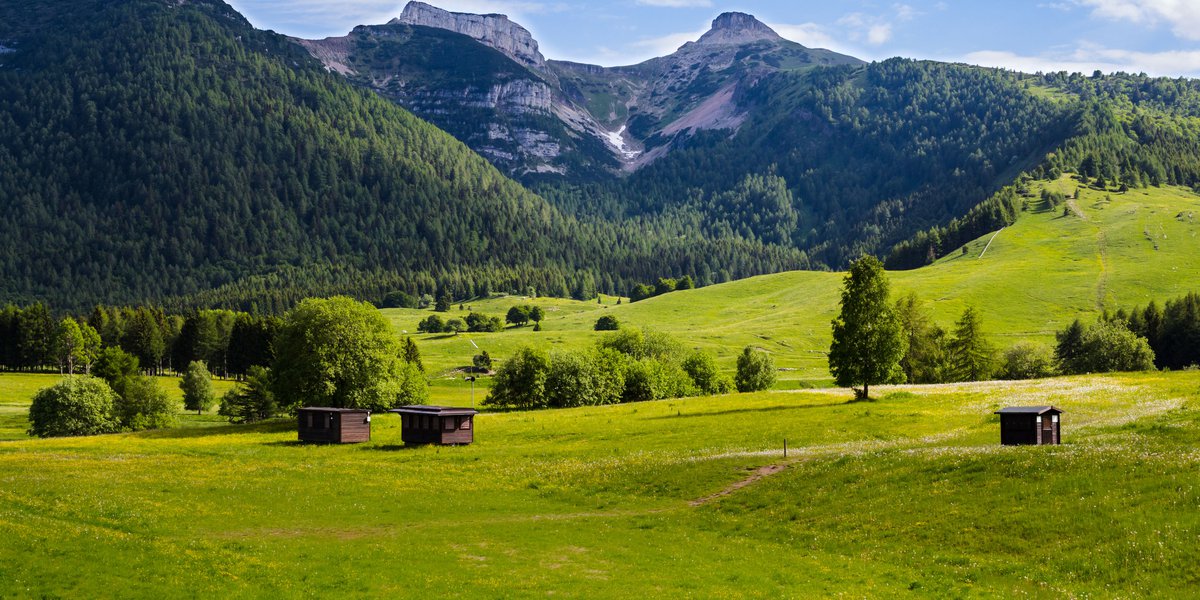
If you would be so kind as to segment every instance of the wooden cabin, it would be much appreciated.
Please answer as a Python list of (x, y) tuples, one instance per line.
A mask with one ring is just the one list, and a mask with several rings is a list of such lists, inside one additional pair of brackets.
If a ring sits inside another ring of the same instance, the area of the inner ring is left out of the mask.
[(1000, 410), (993, 414), (1000, 415), (1002, 445), (1057, 445), (1061, 443), (1060, 422), (1061, 410), (1051, 406), (1032, 406), (1030, 407), (1009, 407)]
[(474, 409), (417, 405), (390, 410), (402, 417), (402, 439), (405, 444), (418, 445), (434, 444), (439, 445), (467, 445), (473, 443), (473, 417), (478, 413)]
[(370, 432), (371, 414), (369, 410), (314, 407), (298, 409), (298, 424), (299, 440), (303, 442), (341, 444), (360, 443), (370, 441)]

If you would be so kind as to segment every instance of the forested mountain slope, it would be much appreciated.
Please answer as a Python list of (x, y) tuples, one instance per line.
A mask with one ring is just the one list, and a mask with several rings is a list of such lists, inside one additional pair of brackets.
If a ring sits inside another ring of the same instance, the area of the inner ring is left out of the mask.
[(687, 220), (666, 218), (615, 225), (567, 217), (504, 176), (462, 144), (396, 106), (333, 75), (287, 38), (255, 30), (227, 5), (215, 0), (26, 1), (0, 1), (0, 41), (14, 51), (0, 55), (0, 262), (0, 300), (46, 300), (64, 309), (97, 303), (152, 302), (208, 291), (203, 302), (280, 309), (309, 293), (346, 292), (377, 299), (389, 290), (469, 296), (493, 289), (528, 289), (560, 294), (600, 287), (612, 290), (661, 274), (709, 270), (725, 278), (807, 265), (800, 252), (732, 239), (714, 243), (694, 235)]

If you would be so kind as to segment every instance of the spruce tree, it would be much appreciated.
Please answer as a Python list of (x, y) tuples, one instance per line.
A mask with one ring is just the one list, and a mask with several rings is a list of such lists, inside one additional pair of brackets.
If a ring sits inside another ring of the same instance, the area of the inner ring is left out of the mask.
[(832, 322), (833, 338), (829, 355), (830, 370), (839, 386), (855, 388), (856, 398), (869, 399), (869, 386), (873, 384), (900, 383), (904, 381), (904, 373), (899, 363), (907, 351), (907, 340), (889, 299), (890, 286), (880, 260), (868, 255), (854, 262), (844, 281), (841, 302), (841, 314)]

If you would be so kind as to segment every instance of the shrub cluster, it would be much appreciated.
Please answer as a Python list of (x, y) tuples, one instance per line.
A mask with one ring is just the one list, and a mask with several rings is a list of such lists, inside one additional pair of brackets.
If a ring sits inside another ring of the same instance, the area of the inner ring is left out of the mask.
[[(520, 350), (497, 370), (494, 386), (485, 401), (485, 405), (508, 408), (557, 408), (644, 401), (700, 395), (724, 394), (734, 390), (733, 380), (720, 372), (712, 355), (702, 351), (686, 351), (680, 343), (667, 335), (630, 328), (612, 334), (600, 340), (595, 347), (581, 352), (556, 352), (552, 354), (526, 347)], [(756, 382), (765, 379), (758, 374)]]

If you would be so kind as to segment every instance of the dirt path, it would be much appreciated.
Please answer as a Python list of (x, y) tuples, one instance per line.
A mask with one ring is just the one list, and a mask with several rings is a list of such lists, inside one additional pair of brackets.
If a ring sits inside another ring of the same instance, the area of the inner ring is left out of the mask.
[(1097, 237), (1097, 242), (1100, 264), (1100, 273), (1097, 285), (1097, 295), (1096, 304), (1097, 310), (1104, 310), (1108, 291), (1109, 267), (1108, 244), (1107, 236), (1105, 230), (1100, 230)]
[(742, 489), (754, 484), (767, 477), (775, 475), (783, 471), (790, 466), (801, 459), (794, 459), (787, 462), (769, 465), (758, 469), (749, 477), (728, 486), (721, 491), (688, 502), (689, 506), (696, 507), (704, 505), (728, 496)]
[(1002, 228), (996, 232), (989, 240), (987, 244), (981, 253), (978, 258), (981, 260), (990, 248), (995, 238), (1006, 228)]

